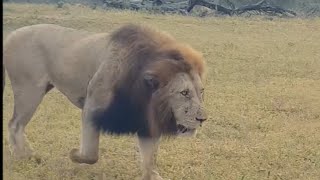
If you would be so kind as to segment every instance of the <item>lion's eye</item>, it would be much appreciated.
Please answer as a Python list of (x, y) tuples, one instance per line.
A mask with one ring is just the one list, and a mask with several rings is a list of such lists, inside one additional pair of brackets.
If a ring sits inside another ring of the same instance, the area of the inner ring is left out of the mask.
[(188, 96), (189, 94), (189, 90), (185, 90), (180, 92), (183, 96)]

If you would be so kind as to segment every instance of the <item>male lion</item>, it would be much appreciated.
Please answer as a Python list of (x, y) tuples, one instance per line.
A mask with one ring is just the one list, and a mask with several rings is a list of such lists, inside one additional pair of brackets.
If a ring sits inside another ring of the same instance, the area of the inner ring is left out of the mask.
[(201, 54), (184, 44), (179, 43), (169, 35), (141, 25), (126, 25), (109, 34), (104, 33), (96, 34), (49, 24), (41, 24), (21, 28), (12, 32), (4, 42), (4, 64), (11, 82), (14, 95), (14, 114), (8, 125), (10, 143), (13, 148), (13, 153), (19, 157), (28, 155), (31, 151), (24, 138), (24, 130), (45, 94), (55, 87), (61, 92), (76, 106), (82, 110), (82, 128), (80, 148), (71, 150), (70, 157), (73, 162), (91, 164), (98, 162), (99, 131), (115, 134), (132, 134), (137, 133), (143, 161), (144, 179), (162, 179), (155, 170), (154, 155), (157, 149), (158, 140), (161, 135), (177, 135), (194, 134), (196, 129), (207, 118), (202, 105), (203, 101), (203, 87), (202, 82), (204, 70), (204, 63)]

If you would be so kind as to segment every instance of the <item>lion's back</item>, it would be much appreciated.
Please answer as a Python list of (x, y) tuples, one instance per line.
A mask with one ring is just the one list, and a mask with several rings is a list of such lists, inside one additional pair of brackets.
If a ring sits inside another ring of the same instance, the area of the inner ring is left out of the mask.
[[(11, 61), (24, 61), (23, 65), (24, 64), (32, 64), (39, 63), (41, 64), (45, 62), (37, 62), (41, 56), (46, 58), (50, 60), (57, 59), (64, 49), (69, 46), (74, 42), (90, 34), (84, 31), (81, 31), (69, 28), (62, 27), (57, 25), (49, 24), (39, 24), (37, 25), (25, 26), (14, 31), (10, 33), (4, 42), (4, 55), (8, 56), (4, 60), (5, 64), (10, 64), (15, 63)], [(21, 58), (17, 56), (22, 56)]]
[[(80, 39), (89, 35), (91, 33), (84, 31), (82, 31), (70, 28), (62, 27), (57, 25), (49, 24), (38, 24), (36, 25), (26, 26), (18, 29), (10, 33), (6, 39), (4, 43), (4, 52), (13, 51), (27, 49), (31, 49), (35, 51), (45, 51), (45, 55), (50, 57), (57, 54), (60, 54), (62, 50), (69, 46), (76, 41)], [(26, 55), (32, 52), (26, 51), (22, 54)]]

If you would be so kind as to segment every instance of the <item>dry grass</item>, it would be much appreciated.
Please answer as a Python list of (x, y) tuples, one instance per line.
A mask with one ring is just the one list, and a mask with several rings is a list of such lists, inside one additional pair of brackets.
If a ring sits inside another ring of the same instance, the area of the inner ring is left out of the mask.
[[(179, 138), (175, 140), (162, 141), (158, 158), (158, 168), (163, 177), (174, 179), (206, 180), (217, 179), (280, 179), (284, 180), (301, 179), (318, 179), (320, 175), (320, 32), (320, 19), (307, 20), (297, 19), (275, 19), (271, 21), (260, 18), (247, 19), (241, 18), (211, 18), (205, 19), (177, 16), (154, 15), (124, 11), (109, 11), (93, 10), (80, 7), (65, 7), (57, 10), (55, 6), (4, 4), (4, 35), (16, 28), (28, 25), (42, 23), (51, 23), (98, 32), (109, 31), (127, 22), (146, 23), (171, 33), (179, 39), (192, 45), (203, 52), (208, 64), (208, 78), (206, 84), (206, 104), (210, 118), (194, 139)], [(100, 179), (103, 173), (107, 179), (140, 179), (141, 172), (135, 137), (114, 137), (108, 136), (101, 139), (100, 161), (92, 166), (81, 166), (73, 163), (67, 158), (70, 149), (79, 146), (80, 126), (80, 110), (76, 109), (63, 95), (55, 90), (46, 96), (26, 130), (30, 142), (39, 156), (31, 160), (17, 161), (8, 155), (7, 124), (12, 114), (13, 104), (12, 91), (8, 80), (4, 95), (4, 171), (6, 179)]]

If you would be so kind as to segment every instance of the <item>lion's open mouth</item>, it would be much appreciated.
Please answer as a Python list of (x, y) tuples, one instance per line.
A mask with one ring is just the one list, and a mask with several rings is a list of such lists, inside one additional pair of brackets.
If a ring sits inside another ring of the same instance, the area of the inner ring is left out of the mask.
[(184, 126), (180, 124), (178, 124), (177, 127), (177, 132), (180, 133), (185, 133), (189, 131), (193, 131), (195, 129), (191, 129)]

